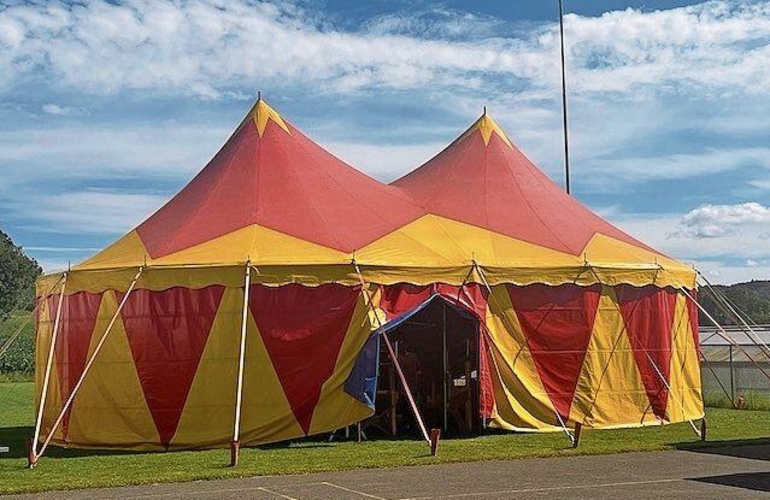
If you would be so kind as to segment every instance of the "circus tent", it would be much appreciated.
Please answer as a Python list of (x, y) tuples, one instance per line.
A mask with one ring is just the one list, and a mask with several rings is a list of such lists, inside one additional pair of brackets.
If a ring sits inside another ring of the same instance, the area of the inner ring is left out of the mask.
[(478, 405), (474, 408), (487, 425), (512, 430), (560, 431), (581, 425), (603, 428), (685, 422), (703, 417), (694, 303), (695, 272), (620, 231), (561, 191), (519, 151), (487, 113), (427, 164), (388, 186), (368, 177), (325, 151), (260, 99), (210, 163), (165, 206), (113, 245), (71, 270), (46, 276), (38, 282), (36, 455), (50, 444), (79, 447), (160, 450), (261, 444), (328, 432), (375, 415), (380, 343), (393, 328), (439, 298), (473, 319)]

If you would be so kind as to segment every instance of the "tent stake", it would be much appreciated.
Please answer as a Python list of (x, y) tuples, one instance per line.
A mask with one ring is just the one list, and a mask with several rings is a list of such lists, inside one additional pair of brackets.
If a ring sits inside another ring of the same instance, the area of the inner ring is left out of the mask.
[(31, 442), (28, 465), (32, 469), (37, 460), (36, 454), (35, 450), (40, 437), (43, 414), (49, 386), (55, 346), (57, 339), (66, 288), (68, 274), (64, 273), (63, 280), (59, 295), (59, 299), (47, 359), (40, 399), (33, 438)]
[(230, 466), (234, 467), (238, 466), (240, 446), (240, 431), (242, 404), (243, 382), (245, 358), (245, 350), (248, 320), (248, 313), (251, 277), (251, 264), (249, 260), (246, 265), (244, 293), (244, 298), (242, 312), (242, 322), (240, 336), (238, 374), (236, 392), (236, 401), (233, 438), (231, 442), (231, 461)]
[(34, 451), (34, 446), (38, 443), (33, 443), (33, 448), (31, 456), (30, 468), (34, 467), (39, 458), (43, 455), (54, 436), (65, 415), (70, 408), (78, 391), (82, 385), (87, 374), (93, 365), (116, 321), (144, 270), (144, 266), (141, 266), (126, 292), (117, 309), (111, 319), (105, 331), (102, 335), (84, 369), (51, 429), (39, 452)]
[(402, 385), (406, 394), (412, 410), (420, 428), (423, 438), (433, 450), (434, 446), (425, 426), (424, 421), (420, 413), (392, 345), (387, 333), (383, 328), (383, 324), (375, 308), (366, 283), (357, 263), (353, 260), (352, 262), (356, 271), (367, 303), (381, 333), (385, 341), (388, 352), (393, 362)]

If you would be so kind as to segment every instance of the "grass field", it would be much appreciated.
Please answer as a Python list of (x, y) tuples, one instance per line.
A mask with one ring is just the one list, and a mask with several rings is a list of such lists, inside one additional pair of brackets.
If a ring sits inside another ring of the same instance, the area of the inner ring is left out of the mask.
[[(615, 453), (634, 451), (651, 451), (702, 446), (688, 424), (633, 430), (584, 431), (579, 449), (570, 449), (563, 434), (503, 434), (442, 441), (438, 456), (430, 457), (426, 444), (416, 441), (379, 440), (361, 443), (309, 441), (267, 446), (243, 450), (239, 467), (234, 470), (228, 467), (229, 451), (225, 449), (191, 452), (157, 453), (106, 453), (51, 448), (35, 470), (26, 470), (24, 440), (30, 436), (33, 417), (33, 383), (0, 383), (0, 443), (11, 446), (13, 452), (0, 459), (0, 493), (34, 492), (47, 490), (84, 488), (233, 477), (303, 473), (360, 468), (370, 468), (497, 459)], [(710, 445), (770, 439), (770, 413), (761, 411), (740, 411), (714, 408), (708, 412)]]

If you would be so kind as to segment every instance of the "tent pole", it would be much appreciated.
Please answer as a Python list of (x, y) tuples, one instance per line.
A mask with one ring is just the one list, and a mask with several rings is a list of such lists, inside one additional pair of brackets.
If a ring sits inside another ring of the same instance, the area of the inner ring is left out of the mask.
[(447, 332), (446, 327), (446, 305), (442, 300), (442, 351), (443, 377), (443, 426), (445, 433), (448, 428), (448, 400), (449, 390), (448, 385), (450, 381), (448, 370)]
[[(573, 448), (576, 444), (576, 440), (574, 436), (570, 433), (569, 429), (566, 425), (558, 411), (554, 410), (559, 425), (565, 434), (568, 438)], [(496, 301), (490, 285), (489, 284), (479, 265), (474, 261), (473, 266), (475, 266), (476, 270), (483, 282), (491, 298)], [(502, 311), (502, 309), (499, 304), (497, 304), (498, 308)], [(504, 318), (504, 314), (502, 317)]]
[(82, 385), (87, 374), (93, 365), (96, 359), (124, 306), (135, 287), (145, 268), (141, 266), (136, 274), (108, 325), (105, 331), (102, 335), (77, 382), (73, 388), (60, 413), (53, 425), (39, 452), (35, 452), (34, 445), (31, 454), (29, 467), (33, 468), (37, 461), (44, 453), (67, 412), (70, 408), (78, 391)]
[(68, 273), (64, 272), (59, 298), (52, 335), (47, 358), (46, 365), (36, 421), (34, 435), (31, 445), (30, 467), (36, 460), (34, 449), (35, 450), (40, 437), (44, 408), (47, 396), (50, 380), (50, 375), (53, 362), (55, 346), (57, 340), (66, 287)]
[(246, 265), (244, 293), (244, 298), (242, 312), (242, 320), (240, 336), (238, 374), (236, 392), (236, 400), (234, 426), (233, 438), (231, 442), (231, 467), (237, 466), (239, 460), (240, 444), (240, 430), (242, 405), (243, 382), (245, 359), (245, 352), (248, 318), (248, 313), (251, 278), (251, 264), (249, 260)]
[(427, 432), (423, 419), (420, 413), (392, 345), (388, 335), (384, 330), (382, 321), (377, 313), (365, 281), (357, 263), (353, 260), (352, 262), (354, 266), (360, 282), (364, 296), (374, 318), (377, 323), (378, 329), (382, 331), (381, 334), (385, 341), (388, 352), (393, 362), (400, 380), (404, 389), (413, 412), (420, 428), (423, 438), (431, 447), (432, 453), (435, 453), (435, 444)]

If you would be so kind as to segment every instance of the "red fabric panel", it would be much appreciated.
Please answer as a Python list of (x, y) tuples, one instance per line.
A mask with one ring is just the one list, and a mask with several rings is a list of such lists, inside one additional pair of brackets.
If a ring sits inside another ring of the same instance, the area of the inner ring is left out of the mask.
[(512, 285), (507, 286), (511, 301), (523, 331), (527, 339), (528, 346), (544, 387), (556, 410), (565, 422), (568, 420), (570, 409), (585, 356), (592, 332), (600, 295), (601, 287), (597, 285), (586, 288), (570, 284), (554, 287), (540, 284), (521, 287)]
[(494, 407), (495, 401), (490, 368), (490, 353), (486, 331), (483, 323), (479, 323), (478, 341), (479, 343), (479, 379), (480, 383), (479, 402), (479, 412), (482, 417), (491, 418)]
[(562, 187), (554, 183), (517, 148), (508, 146), (496, 133), (492, 134), (489, 144), (485, 145), (479, 130), (475, 130), (451, 145), (425, 164), (393, 183), (424, 204), (427, 212), (481, 227), (532, 243), (575, 255), (579, 255), (594, 234), (601, 233), (642, 248), (649, 248), (616, 228), (565, 193)]
[[(74, 387), (82, 375), (87, 360), (90, 341), (93, 334), (102, 296), (101, 294), (93, 294), (85, 292), (80, 292), (70, 295), (65, 295), (55, 347), (55, 358), (59, 382), (61, 400), (63, 405), (70, 396)], [(48, 297), (49, 316), (53, 325), (55, 321), (59, 300), (59, 295), (55, 294)], [(62, 430), (65, 441), (67, 436), (69, 419), (72, 405), (65, 414), (62, 421)]]
[(380, 287), (382, 295), (380, 302), (380, 307), (385, 313), (387, 322), (413, 309), (429, 299), (432, 294), (432, 286), (421, 286), (410, 284), (399, 284), (397, 285)]
[[(618, 285), (615, 289), (630, 342), (654, 414), (661, 419), (665, 418), (668, 393), (666, 385), (669, 381), (672, 335), (676, 297), (676, 292), (670, 288), (661, 289), (654, 286), (647, 286), (639, 288), (628, 285)], [(662, 381), (658, 370), (662, 373), (667, 382)]]
[[(143, 392), (163, 445), (168, 446), (176, 431), (194, 376), (196, 372), (224, 291), (223, 286), (211, 286), (203, 289), (173, 288), (162, 291), (153, 291), (142, 289), (134, 290), (130, 295), (121, 314)], [(119, 294), (120, 301), (124, 294)]]
[(342, 162), (287, 123), (290, 135), (270, 120), (261, 138), (250, 121), (240, 128), (203, 170), (179, 194), (136, 229), (150, 254), (154, 259), (206, 241), (255, 223), (295, 237), (347, 252), (353, 251), (420, 216), (423, 211), (399, 190), (382, 184)]
[(306, 434), (309, 430), (314, 410), (320, 397), (322, 386), (333, 373), (339, 352), (361, 292), (360, 287), (348, 287), (336, 284), (328, 284), (316, 287), (306, 287), (295, 283), (278, 287), (252, 285), (249, 300), (249, 306), (294, 415)]

